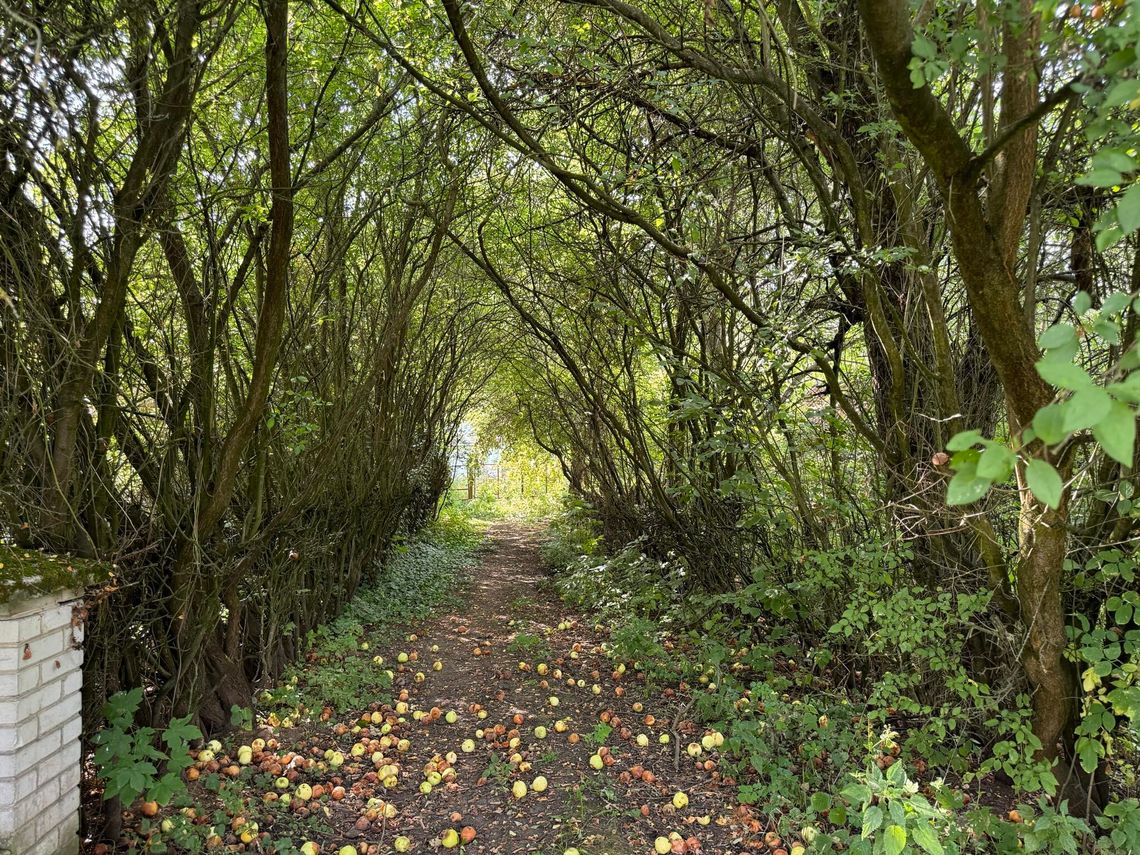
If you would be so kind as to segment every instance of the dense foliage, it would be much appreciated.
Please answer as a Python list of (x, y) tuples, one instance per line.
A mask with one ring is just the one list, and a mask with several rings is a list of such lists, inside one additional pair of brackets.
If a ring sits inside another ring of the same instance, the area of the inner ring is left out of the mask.
[[(1090, 820), (1135, 786), (1140, 598), (1137, 594), (1136, 418), (1140, 395), (1140, 189), (1137, 185), (1140, 10), (1135, 2), (824, 0), (678, 2), (674, 0), (312, 2), (163, 0), (127, 4), (75, 1), (0, 10), (0, 348), (2, 540), (116, 562), (118, 581), (96, 604), (88, 646), (89, 694), (144, 684), (156, 718), (193, 713), (209, 730), (295, 655), (298, 639), (341, 609), (397, 533), (429, 519), (447, 486), (446, 451), (474, 403), (499, 437), (526, 435), (555, 459), (611, 554), (633, 541), (646, 556), (621, 569), (665, 604), (701, 591), (712, 621), (730, 623), (738, 650), (760, 638), (789, 644), (828, 685), (861, 698), (884, 727), (905, 715), (909, 740), (931, 762), (960, 777), (999, 771), (1016, 790), (1049, 797)], [(666, 609), (654, 608), (630, 634), (649, 650)], [(862, 786), (907, 788), (893, 777)]]
[(52, 4), (40, 16), (0, 15), (4, 70), (0, 308), (3, 536), (19, 545), (97, 556), (118, 566), (115, 584), (93, 606), (87, 645), (87, 710), (97, 716), (105, 693), (142, 684), (155, 719), (192, 712), (210, 729), (226, 725), (232, 704), (248, 705), (253, 681), (278, 674), (304, 634), (342, 609), (401, 527), (414, 529), (431, 516), (448, 480), (445, 456), (467, 401), (489, 368), (496, 335), (485, 327), (493, 308), (471, 284), (471, 267), (445, 239), (473, 164), (453, 152), (459, 124), (447, 109), (421, 97), (398, 68), (383, 66), (341, 18), (281, 2), (255, 5), (190, 1), (165, 4)]

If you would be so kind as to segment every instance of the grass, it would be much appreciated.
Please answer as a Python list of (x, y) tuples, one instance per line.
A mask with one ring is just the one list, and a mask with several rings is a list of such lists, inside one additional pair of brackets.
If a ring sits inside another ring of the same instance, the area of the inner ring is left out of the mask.
[(338, 711), (365, 709), (371, 702), (390, 702), (391, 678), (387, 671), (390, 663), (375, 663), (372, 648), (405, 628), (408, 624), (423, 620), (443, 606), (457, 602), (456, 595), (476, 560), (476, 551), (484, 536), (478, 526), (459, 516), (444, 516), (408, 543), (397, 545), (372, 578), (367, 580), (339, 617), (311, 632), (307, 638), (312, 653), (307, 661), (299, 662), (289, 668), (278, 686), (262, 694), (262, 705), (273, 707), (277, 720), (283, 724), (319, 711), (326, 705)]

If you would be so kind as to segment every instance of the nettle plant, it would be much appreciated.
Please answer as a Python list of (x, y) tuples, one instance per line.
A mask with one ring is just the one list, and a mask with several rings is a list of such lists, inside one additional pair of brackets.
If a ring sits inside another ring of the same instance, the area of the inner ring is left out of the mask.
[[(929, 855), (946, 855), (963, 851), (965, 836), (955, 817), (955, 812), (961, 808), (961, 803), (951, 791), (938, 785), (933, 790), (936, 798), (933, 802), (921, 793), (918, 783), (909, 778), (901, 762), (896, 762), (883, 771), (875, 764), (868, 764), (866, 773), (852, 773), (853, 781), (842, 790), (841, 797), (851, 808), (850, 820), (859, 830), (859, 837), (850, 837), (845, 842), (847, 851), (861, 855), (901, 855), (905, 852), (923, 852)], [(880, 745), (890, 741), (893, 734), (885, 735)]]

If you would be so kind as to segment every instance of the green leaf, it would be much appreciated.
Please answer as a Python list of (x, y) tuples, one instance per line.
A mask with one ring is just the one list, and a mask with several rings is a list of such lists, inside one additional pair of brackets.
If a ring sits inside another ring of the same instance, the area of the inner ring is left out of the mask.
[(1063, 490), (1063, 481), (1053, 466), (1041, 458), (1032, 458), (1026, 468), (1027, 485), (1035, 497), (1049, 507), (1055, 510), (1059, 506)]
[(831, 798), (829, 794), (824, 792), (815, 792), (811, 798), (811, 806), (814, 811), (821, 814), (827, 812), (831, 806)]
[(1066, 434), (1092, 427), (1099, 423), (1111, 410), (1113, 403), (1112, 397), (1101, 388), (1092, 386), (1075, 391), (1061, 406), (1064, 414), (1063, 428)]
[(1036, 436), (1049, 445), (1055, 444), (1067, 437), (1064, 428), (1065, 412), (1060, 404), (1050, 404), (1040, 409), (1035, 415), (1032, 426)]
[(1093, 169), (1102, 168), (1109, 169), (1125, 173), (1135, 170), (1135, 160), (1123, 150), (1110, 148), (1104, 148), (1093, 155), (1090, 161), (1090, 165)]
[(191, 716), (172, 719), (163, 734), (163, 741), (172, 748), (179, 744), (201, 739), (203, 735), (199, 728), (191, 723)]
[(1108, 455), (1123, 465), (1131, 465), (1136, 433), (1136, 414), (1130, 406), (1118, 401), (1113, 403), (1109, 413), (1093, 429), (1094, 436)]
[(841, 792), (842, 797), (848, 801), (851, 805), (860, 805), (868, 803), (872, 796), (871, 790), (867, 785), (854, 782), (847, 785)]
[(1010, 449), (999, 443), (994, 442), (987, 445), (976, 465), (976, 473), (978, 477), (988, 479), (993, 482), (1000, 482), (1008, 478), (1015, 461), (1015, 456)]
[(1044, 331), (1038, 339), (1038, 346), (1044, 350), (1060, 347), (1074, 342), (1076, 338), (1076, 333), (1073, 325), (1062, 323), (1053, 325)]
[(937, 49), (935, 44), (930, 40), (921, 34), (916, 34), (912, 43), (912, 51), (915, 56), (928, 60), (936, 58), (937, 53)]
[(1076, 315), (1081, 316), (1088, 312), (1092, 305), (1092, 301), (1090, 295), (1083, 290), (1078, 292), (1074, 297), (1071, 304), (1073, 310)]
[(1125, 69), (1136, 61), (1137, 56), (1135, 48), (1131, 47), (1126, 47), (1113, 53), (1105, 63), (1100, 72), (1107, 76), (1114, 76)]
[(1116, 222), (1113, 222), (1097, 232), (1095, 241), (1096, 247), (1099, 252), (1103, 252), (1110, 248), (1124, 238), (1124, 232)]
[(928, 822), (924, 822), (920, 821), (911, 828), (911, 837), (923, 850), (931, 855), (944, 855), (944, 850), (932, 825)]
[(1123, 177), (1121, 173), (1115, 170), (1104, 168), (1098, 168), (1092, 170), (1084, 175), (1077, 179), (1077, 183), (1082, 185), (1103, 188), (1109, 188), (1120, 185), (1123, 181)]
[(905, 828), (896, 824), (892, 824), (886, 828), (884, 838), (884, 850), (887, 855), (900, 855), (906, 847), (907, 834)]
[[(1101, 315), (1114, 315), (1127, 308), (1132, 299), (1130, 295), (1124, 292), (1116, 291), (1105, 298), (1101, 305), (1100, 310)], [(1140, 189), (1140, 185), (1136, 185), (1133, 189)]]
[(1117, 399), (1134, 403), (1140, 403), (1140, 372), (1133, 372), (1121, 382), (1108, 384), (1105, 388)]
[(1094, 772), (1098, 766), (1099, 758), (1104, 754), (1104, 747), (1099, 741), (1085, 736), (1077, 738), (1075, 747), (1079, 758), (1081, 767), (1088, 773)]
[(1049, 383), (1059, 388), (1073, 390), (1086, 387), (1092, 384), (1092, 379), (1084, 369), (1074, 363), (1049, 360), (1039, 360), (1035, 365), (1040, 376)]
[(1101, 339), (1111, 345), (1119, 345), (1121, 341), (1119, 326), (1114, 322), (1105, 318), (1101, 318), (1096, 321), (1093, 328), (1096, 335)]
[(1042, 359), (1047, 362), (1054, 363), (1065, 363), (1072, 362), (1077, 357), (1079, 350), (1078, 339), (1074, 336), (1071, 340), (1060, 346), (1049, 349), (1045, 351)]
[(1103, 103), (1104, 107), (1112, 107), (1119, 106), (1134, 100), (1140, 96), (1140, 80), (1133, 78), (1120, 80), (1110, 88)]
[(947, 451), (958, 451), (967, 449), (973, 446), (982, 440), (982, 435), (980, 431), (974, 430), (967, 430), (955, 434), (946, 444)]
[(861, 836), (865, 839), (869, 838), (882, 824), (884, 816), (882, 809), (877, 805), (870, 805), (863, 811), (862, 820), (862, 829)]
[(948, 485), (947, 492), (947, 504), (952, 506), (970, 504), (984, 497), (988, 491), (992, 483), (990, 479), (979, 477), (976, 472), (976, 464), (965, 465), (955, 473)]

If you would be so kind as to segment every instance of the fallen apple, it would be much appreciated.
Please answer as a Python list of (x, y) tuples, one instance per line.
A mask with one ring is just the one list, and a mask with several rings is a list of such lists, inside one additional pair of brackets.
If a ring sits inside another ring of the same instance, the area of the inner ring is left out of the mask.
[(393, 841), (393, 846), (396, 852), (403, 853), (409, 851), (411, 844), (411, 840), (407, 837), (402, 835), (396, 837)]
[(442, 846), (447, 849), (454, 848), (459, 845), (460, 840), (458, 832), (454, 829), (447, 829), (441, 836), (440, 841)]
[(515, 781), (512, 787), (512, 795), (517, 799), (521, 799), (525, 797), (527, 793), (527, 785), (522, 781)]
[(318, 855), (320, 848), (319, 844), (313, 841), (307, 841), (301, 846), (301, 850), (302, 855)]
[(688, 805), (689, 801), (687, 794), (681, 791), (677, 791), (672, 798), (672, 805), (678, 810), (682, 810)]
[(531, 790), (537, 793), (542, 793), (548, 788), (548, 780), (543, 776), (538, 776), (532, 781)]
[(659, 855), (668, 855), (671, 851), (672, 845), (669, 839), (663, 836), (658, 836), (654, 842), (654, 851)]
[(545, 739), (547, 736), (547, 729), (543, 726), (539, 726), (535, 727), (533, 732), (535, 737), (538, 739)]

